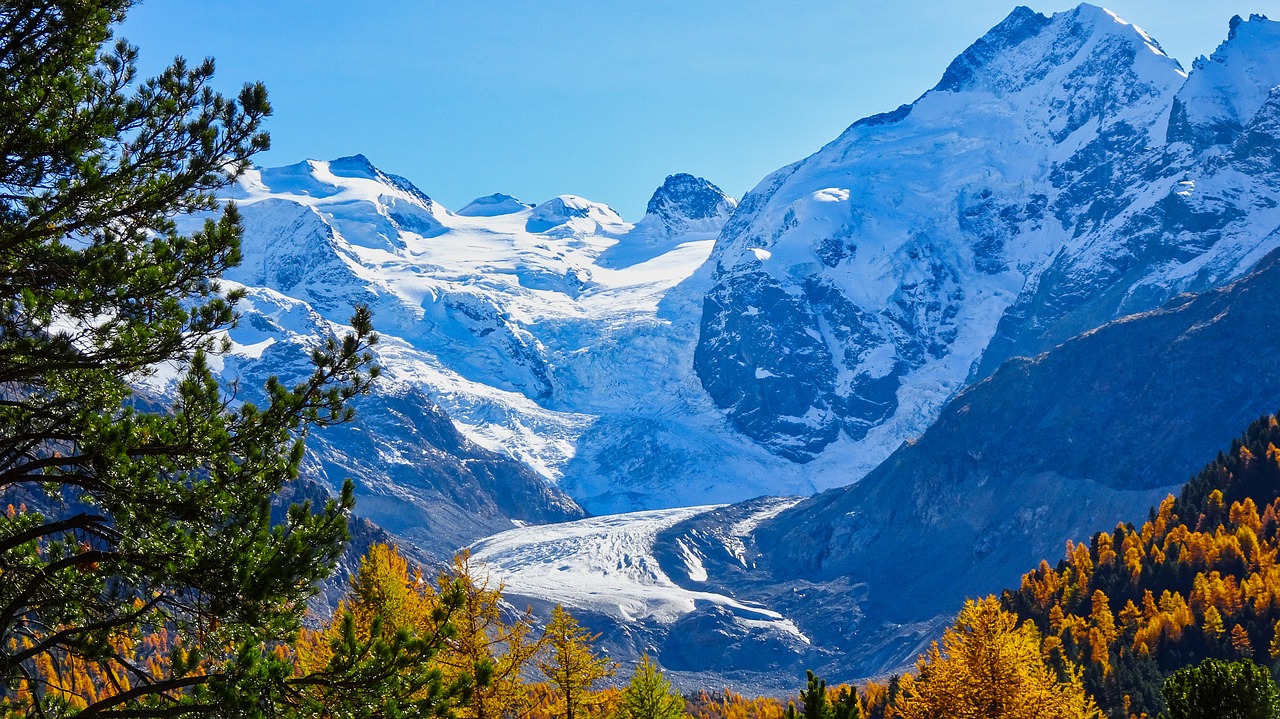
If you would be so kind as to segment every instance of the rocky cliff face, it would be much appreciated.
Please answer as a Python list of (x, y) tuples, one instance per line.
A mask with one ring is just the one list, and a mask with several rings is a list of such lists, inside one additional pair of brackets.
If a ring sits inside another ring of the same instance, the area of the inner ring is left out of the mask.
[(1097, 7), (1084, 6), (1048, 18), (1021, 7), (954, 61), (936, 87), (909, 106), (860, 121), (818, 153), (771, 176), (749, 193), (717, 242), (715, 284), (706, 297), (695, 365), (704, 387), (737, 428), (781, 456), (807, 463), (835, 446), (856, 460), (844, 482), (871, 468), (902, 441), (926, 429), (948, 398), (969, 382), (984, 378), (1011, 356), (1033, 355), (1117, 316), (1155, 308), (1180, 292), (1205, 290), (1240, 276), (1280, 240), (1269, 89), (1280, 81), (1276, 24), (1259, 17), (1233, 23), (1231, 38), (1188, 76), (1147, 34)]

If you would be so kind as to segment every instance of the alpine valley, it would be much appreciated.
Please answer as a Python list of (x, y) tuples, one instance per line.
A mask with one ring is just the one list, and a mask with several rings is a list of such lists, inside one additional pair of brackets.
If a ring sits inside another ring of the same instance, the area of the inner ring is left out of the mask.
[[(307, 349), (344, 325), (357, 302), (372, 306), (385, 378), (358, 405), (356, 422), (309, 437), (308, 476), (330, 487), (355, 478), (359, 513), (427, 556), (443, 557), (470, 545), (519, 604), (570, 606), (618, 659), (649, 653), (690, 686), (707, 679), (760, 691), (812, 667), (834, 681), (884, 674), (909, 663), (968, 597), (1007, 587), (1070, 538), (1140, 519), (1258, 416), (1280, 405), (1280, 184), (1280, 21), (1234, 18), (1219, 49), (1185, 69), (1142, 30), (1095, 6), (1047, 16), (1021, 6), (953, 61), (936, 86), (911, 104), (858, 121), (818, 152), (770, 175), (738, 202), (701, 178), (672, 174), (654, 193), (643, 218), (629, 223), (608, 206), (567, 194), (534, 205), (497, 193), (452, 211), (360, 156), (247, 171), (228, 195), (244, 216), (243, 263), (225, 278), (248, 293), (219, 371), (247, 388), (307, 371)], [(175, 379), (162, 368), (145, 383), (163, 393)]]

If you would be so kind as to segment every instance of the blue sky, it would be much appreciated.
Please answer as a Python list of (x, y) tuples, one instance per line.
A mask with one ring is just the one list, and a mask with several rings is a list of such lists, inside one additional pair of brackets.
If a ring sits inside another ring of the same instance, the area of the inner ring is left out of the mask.
[[(611, 204), (629, 219), (638, 220), (649, 196), (667, 174), (691, 171), (739, 197), (772, 170), (809, 155), (858, 118), (908, 103), (935, 83), (951, 59), (1012, 10), (1016, 3), (987, 0), (643, 0), (458, 0), (446, 3), (429, 0), (147, 0), (134, 9), (119, 34), (141, 47), (143, 71), (153, 74), (176, 55), (217, 58), (219, 90), (234, 91), (245, 80), (266, 82), (276, 113), (268, 124), (274, 147), (257, 160), (269, 166), (362, 153), (387, 172), (404, 175), (447, 207), (457, 209), (474, 197), (503, 191), (534, 203), (564, 192)], [(1186, 66), (1224, 40), (1231, 15), (1259, 13), (1280, 19), (1280, 0), (1117, 0), (1101, 3), (1146, 30)], [(1028, 2), (1033, 9), (1047, 13), (1071, 8), (1075, 2)]]

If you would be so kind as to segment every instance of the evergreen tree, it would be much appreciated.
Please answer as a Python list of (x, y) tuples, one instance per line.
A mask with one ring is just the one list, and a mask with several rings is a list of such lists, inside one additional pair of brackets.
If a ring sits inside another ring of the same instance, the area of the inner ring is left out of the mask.
[(447, 677), (436, 659), (456, 632), (452, 622), (459, 614), (466, 600), (461, 582), (443, 582), (437, 592), (408, 569), (408, 560), (393, 546), (374, 543), (362, 561), (347, 596), (328, 624), (316, 631), (303, 631), (294, 650), (298, 673), (288, 684), (290, 691), (284, 703), (291, 717), (300, 719), (401, 717), (451, 717), (458, 704), (466, 704), (475, 688), (472, 673), (464, 672)]
[(820, 679), (811, 671), (807, 671), (807, 688), (801, 691), (799, 696), (803, 709), (803, 719), (833, 719), (834, 714), (833, 709), (828, 700), (828, 695), (825, 680)]
[[(209, 89), (214, 63), (176, 61), (157, 78), (138, 80), (135, 48), (111, 36), (131, 0), (11, 0), (0, 5), (0, 458), (0, 500), (18, 507), (0, 515), (0, 694), (13, 712), (94, 716), (177, 716), (190, 712), (256, 715), (280, 697), (291, 668), (272, 648), (295, 632), (313, 584), (330, 572), (345, 540), (351, 487), (323, 508), (296, 506), (276, 527), (269, 524), (271, 496), (298, 472), (306, 429), (349, 419), (348, 400), (366, 390), (375, 373), (367, 347), (374, 341), (367, 310), (357, 309), (351, 335), (321, 341), (313, 352), (314, 373), (293, 385), (272, 379), (254, 404), (214, 381), (206, 354), (226, 348), (222, 333), (234, 322), (237, 293), (222, 293), (216, 277), (239, 261), (240, 223), (233, 206), (189, 236), (176, 232), (175, 215), (218, 209), (211, 192), (231, 181), (268, 142), (259, 126), (270, 110), (262, 85), (248, 85), (232, 100)], [(173, 404), (161, 408), (133, 396), (131, 386), (162, 364), (182, 371)], [(142, 658), (130, 646), (163, 629), (172, 645)], [(108, 681), (104, 692), (72, 681), (83, 670)]]
[(856, 687), (847, 686), (841, 688), (832, 707), (832, 719), (862, 719), (862, 710)]
[(618, 719), (681, 719), (685, 714), (685, 701), (678, 693), (674, 692), (670, 683), (645, 653), (630, 682), (622, 694)]
[(546, 629), (546, 648), (549, 655), (538, 660), (535, 665), (557, 691), (557, 715), (566, 719), (583, 719), (585, 710), (592, 706), (591, 687), (598, 681), (615, 673), (615, 664), (605, 657), (598, 656), (591, 647), (599, 635), (588, 632), (558, 604)]
[(1174, 672), (1165, 682), (1163, 694), (1168, 707), (1168, 719), (1277, 719), (1280, 715), (1280, 692), (1267, 670), (1246, 659), (1232, 662), (1210, 658), (1193, 667), (1187, 667)]

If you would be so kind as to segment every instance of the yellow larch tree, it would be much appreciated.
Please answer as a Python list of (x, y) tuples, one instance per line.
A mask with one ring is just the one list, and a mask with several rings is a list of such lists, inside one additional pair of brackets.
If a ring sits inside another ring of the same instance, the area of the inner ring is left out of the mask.
[(436, 660), (441, 666), (447, 678), (482, 671), (487, 673), (487, 684), (473, 688), (469, 705), (456, 709), (458, 719), (491, 719), (520, 714), (527, 701), (527, 685), (520, 676), (546, 643), (545, 635), (535, 635), (535, 624), (531, 609), (505, 619), (501, 584), (493, 581), (465, 550), (455, 556), (451, 566), (441, 574), (440, 583), (454, 582), (461, 587), (464, 599), (460, 609), (453, 614), (452, 623), (456, 631)]
[(1253, 658), (1253, 647), (1247, 631), (1242, 625), (1238, 624), (1233, 626), (1230, 635), (1230, 640), (1233, 651), (1237, 657), (1251, 659)]
[(455, 672), (446, 678), (437, 659), (456, 630), (451, 622), (463, 604), (461, 583), (443, 580), (434, 589), (418, 570), (410, 571), (408, 559), (394, 546), (382, 543), (371, 545), (352, 581), (346, 599), (340, 603), (332, 618), (318, 630), (303, 630), (293, 648), (296, 696), (292, 699), (294, 719), (336, 719), (342, 717), (453, 717), (477, 688), (483, 689), (487, 678), (479, 672)]
[(1118, 636), (1118, 632), (1108, 598), (1102, 590), (1095, 590), (1091, 598), (1091, 622), (1088, 636), (1091, 648), (1091, 660), (1102, 669), (1104, 676), (1110, 674), (1112, 669), (1110, 661), (1110, 648)]
[(1211, 606), (1205, 609), (1202, 627), (1206, 638), (1213, 640), (1221, 639), (1225, 633), (1225, 625), (1221, 614), (1216, 607)]
[(957, 620), (917, 663), (917, 675), (903, 678), (895, 714), (902, 719), (934, 719), (939, 716), (954, 719), (1096, 719), (1101, 716), (1096, 704), (1084, 691), (1078, 670), (1068, 662), (1063, 669), (1065, 680), (1046, 664), (1042, 655), (1040, 634), (1031, 621), (1019, 625), (1016, 615), (1003, 610), (995, 597), (967, 601)]
[(376, 619), (382, 633), (393, 634), (400, 629), (433, 634), (439, 630), (431, 616), (431, 609), (436, 603), (433, 590), (417, 572), (410, 574), (407, 560), (394, 545), (375, 543), (361, 559), (358, 571), (352, 578), (347, 597), (340, 602), (330, 621), (317, 630), (303, 630), (295, 646), (295, 659), (302, 674), (321, 671), (333, 657), (332, 644), (342, 633), (342, 617), (349, 611), (354, 617), (356, 638), (367, 641)]
[(599, 635), (588, 632), (558, 604), (546, 629), (546, 654), (535, 661), (537, 667), (557, 692), (557, 716), (563, 719), (583, 719), (595, 703), (591, 688), (596, 682), (615, 673), (617, 665), (606, 657), (596, 655), (592, 645)]

